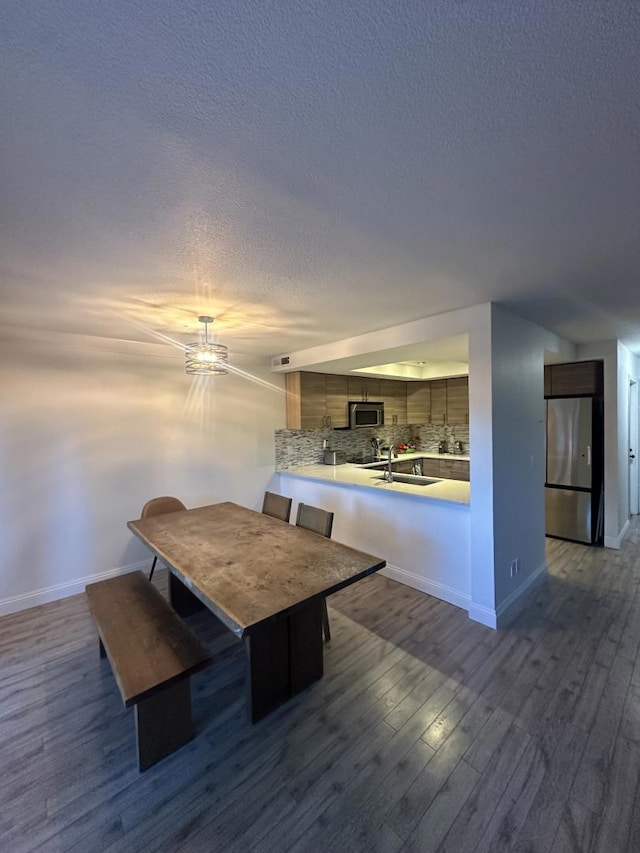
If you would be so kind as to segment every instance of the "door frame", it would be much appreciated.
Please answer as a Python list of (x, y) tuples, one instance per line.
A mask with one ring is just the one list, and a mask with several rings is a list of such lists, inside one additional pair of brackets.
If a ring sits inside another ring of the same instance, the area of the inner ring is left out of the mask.
[[(628, 457), (628, 500), (629, 516), (638, 515), (640, 511), (640, 478), (639, 474), (640, 468), (638, 454), (638, 447), (640, 427), (640, 412), (638, 394), (639, 389), (638, 380), (629, 375), (628, 394), (628, 409), (627, 442), (626, 450)], [(636, 458), (631, 458), (632, 453)]]

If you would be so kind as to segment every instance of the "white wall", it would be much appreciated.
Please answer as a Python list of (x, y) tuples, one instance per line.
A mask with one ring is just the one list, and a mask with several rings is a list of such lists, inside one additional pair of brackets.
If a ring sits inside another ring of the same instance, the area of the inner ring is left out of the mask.
[(491, 347), (491, 306), (487, 304), (478, 309), (470, 327), (469, 344), (469, 398), (471, 526), (470, 576), (471, 580), (470, 615), (477, 620), (495, 626), (495, 570), (493, 462), (494, 448), (492, 438), (493, 425)]
[[(496, 609), (500, 612), (511, 597), (545, 568), (545, 521), (544, 488), (545, 475), (544, 366), (545, 333), (538, 327), (493, 304), (492, 314), (493, 434), (493, 466), (496, 601)], [(511, 577), (511, 561), (518, 558), (518, 575)]]
[[(548, 332), (496, 305), (488, 305), (483, 318), (479, 317), (470, 334), (470, 446), (471, 468), (471, 617), (500, 624), (500, 618), (525, 590), (545, 569), (544, 462), (544, 349), (550, 345)], [(519, 571), (512, 577), (511, 564), (517, 558)]]
[(628, 525), (629, 506), (628, 497), (628, 478), (629, 474), (628, 453), (628, 389), (629, 377), (639, 376), (639, 359), (618, 341), (608, 341), (599, 343), (578, 346), (579, 359), (602, 359), (604, 364), (604, 419), (605, 465), (604, 485), (605, 489), (605, 515), (604, 542), (607, 547), (618, 548)]
[(618, 367), (617, 376), (618, 414), (617, 435), (618, 495), (618, 526), (620, 531), (626, 531), (629, 521), (630, 508), (629, 503), (629, 464), (628, 453), (630, 445), (629, 428), (629, 385), (630, 379), (638, 379), (638, 359), (621, 343), (617, 341), (617, 359)]
[(125, 521), (138, 517), (145, 500), (160, 494), (174, 494), (190, 506), (228, 499), (257, 509), (263, 490), (274, 477), (274, 429), (284, 426), (283, 381), (248, 361), (239, 365), (262, 379), (261, 385), (233, 375), (218, 377), (188, 377), (184, 372), (182, 354), (167, 347), (61, 340), (50, 337), (46, 348), (0, 345), (2, 417), (0, 424), (0, 615), (80, 591), (86, 581), (148, 561), (148, 551), (127, 530)]
[(465, 609), (469, 607), (470, 593), (469, 557), (470, 553), (470, 512), (468, 506), (364, 489), (341, 487), (281, 473), (280, 478), (280, 491), (294, 499), (335, 512), (332, 539), (385, 559), (389, 568), (382, 571), (386, 575)]

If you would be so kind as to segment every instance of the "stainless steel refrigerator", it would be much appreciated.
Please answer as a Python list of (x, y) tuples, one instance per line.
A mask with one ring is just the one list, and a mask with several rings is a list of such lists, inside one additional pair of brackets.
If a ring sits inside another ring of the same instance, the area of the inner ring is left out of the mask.
[(591, 397), (574, 397), (570, 398), (551, 398), (546, 401), (546, 473), (545, 494), (547, 535), (590, 544), (601, 544), (603, 531), (602, 450), (602, 409), (597, 400)]

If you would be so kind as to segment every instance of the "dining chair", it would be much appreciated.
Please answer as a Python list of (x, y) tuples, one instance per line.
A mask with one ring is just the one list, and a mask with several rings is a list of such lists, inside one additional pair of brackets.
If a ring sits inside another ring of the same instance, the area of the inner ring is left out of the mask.
[[(327, 538), (331, 537), (334, 516), (333, 512), (327, 511), (301, 502), (298, 507), (296, 522), (297, 526), (318, 534)], [(325, 641), (329, 641), (331, 638), (326, 598), (322, 598), (322, 616), (323, 632)]]
[(262, 513), (289, 523), (292, 505), (292, 498), (266, 491), (265, 490), (262, 509)]
[[(186, 506), (177, 498), (170, 496), (161, 496), (147, 501), (142, 510), (141, 519), (182, 510), (186, 510)], [(158, 557), (154, 556), (149, 577), (150, 582), (152, 579)]]

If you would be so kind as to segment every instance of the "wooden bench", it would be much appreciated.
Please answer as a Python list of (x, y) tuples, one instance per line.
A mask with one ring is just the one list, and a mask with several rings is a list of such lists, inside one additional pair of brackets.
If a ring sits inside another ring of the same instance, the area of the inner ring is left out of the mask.
[(89, 606), (99, 634), (100, 657), (107, 656), (126, 707), (134, 706), (139, 770), (143, 771), (191, 740), (193, 735), (189, 676), (210, 662), (212, 655), (200, 642), (140, 570), (125, 575), (88, 585), (86, 590)]

